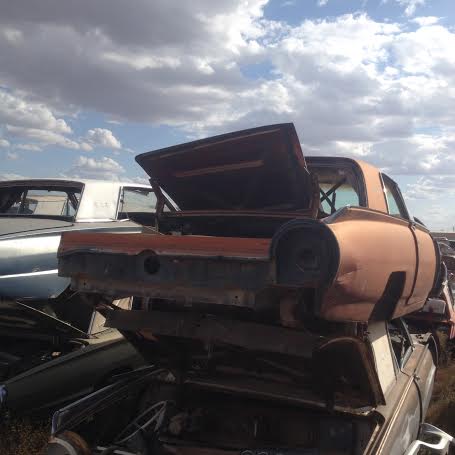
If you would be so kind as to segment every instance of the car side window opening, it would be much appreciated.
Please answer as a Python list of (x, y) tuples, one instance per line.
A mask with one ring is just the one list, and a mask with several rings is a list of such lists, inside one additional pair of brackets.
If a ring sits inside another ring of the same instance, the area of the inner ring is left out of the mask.
[(395, 182), (386, 175), (382, 174), (384, 185), (384, 190), (388, 208), (388, 212), (390, 215), (399, 217), (405, 219), (409, 219), (409, 215), (406, 208), (405, 204), (400, 191), (398, 187)]
[(124, 188), (121, 196), (118, 213), (118, 219), (124, 219), (129, 218), (131, 213), (154, 214), (156, 211), (156, 207), (157, 199), (153, 191), (145, 188)]
[(320, 210), (327, 214), (331, 214), (343, 207), (348, 206), (360, 206), (359, 192), (357, 188), (357, 183), (354, 175), (347, 170), (338, 168), (320, 167), (320, 168), (310, 170), (316, 174), (318, 180), (320, 195)]
[(405, 322), (401, 319), (395, 319), (388, 322), (387, 325), (388, 330), (391, 344), (397, 363), (400, 369), (405, 365), (411, 353), (412, 349), (412, 344), (409, 333), (406, 326)]
[(74, 217), (77, 211), (80, 199), (80, 191), (73, 191), (55, 190), (51, 188), (33, 188), (9, 188), (0, 190), (0, 214), (17, 215), (33, 215), (56, 216)]

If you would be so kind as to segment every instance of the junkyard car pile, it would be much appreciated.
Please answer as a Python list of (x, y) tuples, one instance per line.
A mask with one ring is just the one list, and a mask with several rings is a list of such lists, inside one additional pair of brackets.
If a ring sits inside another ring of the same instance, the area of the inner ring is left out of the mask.
[[(113, 375), (133, 369), (142, 364), (143, 359), (117, 330), (104, 327), (104, 317), (95, 309), (85, 303), (82, 295), (68, 291), (69, 279), (57, 276), (57, 251), (62, 232), (75, 231), (139, 233), (144, 228), (133, 220), (155, 210), (156, 201), (152, 188), (143, 185), (123, 184), (116, 182), (53, 180), (0, 181), (0, 396), (2, 409), (24, 412), (54, 407), (84, 395), (106, 382)], [(129, 298), (114, 303), (127, 309), (132, 303)]]
[(413, 324), (425, 330), (429, 327), (446, 333), (448, 340), (455, 340), (455, 301), (454, 297), (455, 293), (455, 253), (447, 239), (435, 238), (439, 249), (442, 267), (440, 281), (440, 291), (439, 295), (431, 297), (427, 300), (423, 308), (419, 311), (409, 316)]
[[(438, 344), (428, 329), (433, 311), (425, 306), (430, 299), (440, 300), (447, 282), (439, 247), (425, 227), (411, 219), (397, 185), (389, 177), (366, 163), (343, 158), (303, 157), (293, 124), (281, 124), (233, 133), (140, 155), (136, 159), (150, 176), (157, 209), (140, 217), (147, 229), (139, 233), (64, 232), (59, 247), (59, 277), (71, 280), (71, 290), (106, 316), (106, 325), (122, 333), (150, 365), (120, 375), (112, 383), (61, 409), (54, 416), (48, 455), (109, 454), (242, 455), (265, 454), (307, 455), (320, 454), (417, 454), (427, 437), (434, 453), (446, 453), (452, 437), (423, 423), (431, 396), (438, 357)], [(133, 304), (126, 310), (110, 303), (133, 296)], [(423, 310), (425, 318), (406, 320), (410, 314)], [(166, 195), (179, 206), (177, 211)]]

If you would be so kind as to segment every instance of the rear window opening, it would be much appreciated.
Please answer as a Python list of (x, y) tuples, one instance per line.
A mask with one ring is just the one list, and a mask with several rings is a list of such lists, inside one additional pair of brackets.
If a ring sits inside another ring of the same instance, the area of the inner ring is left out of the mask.
[(13, 216), (17, 215), (22, 216), (26, 215), (31, 216), (47, 216), (71, 218), (75, 217), (78, 209), (81, 197), (81, 189), (77, 188), (34, 187), (33, 186), (27, 187), (16, 187), (0, 188), (0, 215), (4, 215)]

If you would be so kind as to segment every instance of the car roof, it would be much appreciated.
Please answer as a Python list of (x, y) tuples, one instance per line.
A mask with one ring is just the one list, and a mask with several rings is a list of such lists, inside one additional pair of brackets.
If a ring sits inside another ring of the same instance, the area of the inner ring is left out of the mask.
[(111, 181), (88, 179), (77, 179), (52, 178), (48, 179), (25, 179), (4, 181), (0, 182), (0, 188), (15, 186), (55, 186), (56, 188), (69, 187), (73, 187), (82, 190), (82, 195), (75, 219), (75, 221), (107, 221), (116, 219), (120, 190), (124, 187), (143, 188), (148, 190), (152, 190), (151, 186), (132, 182)]
[(111, 185), (115, 185), (119, 187), (128, 186), (151, 188), (151, 186), (149, 185), (125, 181), (104, 180), (98, 179), (80, 179), (58, 178), (32, 178), (28, 179), (24, 179), (4, 180), (0, 181), (0, 187), (14, 186), (37, 185), (70, 185), (80, 186), (83, 185), (103, 185), (107, 184)]

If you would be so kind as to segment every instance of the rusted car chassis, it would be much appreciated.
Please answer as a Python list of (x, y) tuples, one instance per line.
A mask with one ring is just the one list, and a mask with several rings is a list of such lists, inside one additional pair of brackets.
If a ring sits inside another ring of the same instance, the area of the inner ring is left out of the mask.
[[(71, 277), (74, 289), (110, 294), (136, 295), (191, 304), (204, 303), (252, 310), (293, 306), (324, 319), (339, 321), (364, 321), (399, 317), (420, 309), (437, 282), (439, 267), (439, 251), (429, 232), (421, 225), (411, 220), (402, 200), (395, 201), (401, 216), (392, 216), (386, 191), (400, 191), (389, 178), (365, 163), (347, 159), (309, 158), (306, 166), (293, 125), (276, 125), (217, 137), (138, 156), (137, 160), (151, 176), (151, 181), (159, 201), (162, 187), (177, 203), (183, 211), (166, 212), (158, 201), (155, 223), (157, 234), (119, 235), (66, 233), (59, 249), (59, 274)], [(337, 201), (346, 194), (354, 194), (359, 207), (339, 206)]]
[[(95, 305), (102, 294), (108, 326), (118, 328), (157, 369), (135, 373), (59, 412), (54, 419), (54, 447), (62, 447), (58, 440), (71, 440), (87, 434), (83, 453), (152, 453), (195, 454), (253, 454), (258, 453), (317, 454), (402, 454), (417, 437), (430, 400), (438, 352), (431, 334), (411, 334), (401, 318), (423, 307), (429, 296), (438, 297), (442, 285), (439, 249), (425, 227), (411, 219), (395, 182), (367, 163), (338, 158), (304, 158), (293, 126), (287, 123), (233, 133), (141, 155), (136, 159), (149, 174), (158, 201), (156, 216), (150, 219), (148, 234), (64, 234), (59, 251), (59, 275), (71, 278), (72, 289), (92, 295)], [(110, 309), (109, 300), (131, 295), (136, 296), (132, 311)], [(99, 416), (103, 435), (91, 435), (85, 423)], [(182, 210), (165, 211), (162, 188)], [(118, 420), (111, 423), (106, 414)]]
[(361, 321), (396, 318), (417, 310), (423, 306), (435, 282), (437, 259), (433, 242), (425, 229), (403, 220), (363, 208), (345, 208), (323, 221), (306, 219), (282, 220), (283, 224), (270, 239), (208, 236), (193, 236), (66, 234), (60, 250), (59, 274), (71, 276), (73, 288), (111, 295), (132, 295), (179, 301), (185, 304), (212, 304), (256, 311), (271, 311), (282, 308), (281, 320), (285, 325), (298, 323), (298, 315), (287, 312), (284, 307), (298, 307), (300, 312), (314, 314), (325, 319), (337, 321)]

